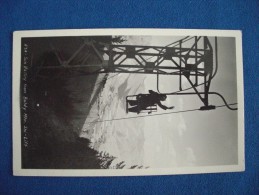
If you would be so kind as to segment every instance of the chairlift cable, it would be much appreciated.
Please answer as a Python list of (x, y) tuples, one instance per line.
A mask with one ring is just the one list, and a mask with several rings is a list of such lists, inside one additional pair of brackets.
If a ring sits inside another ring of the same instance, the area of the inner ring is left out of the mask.
[[(91, 122), (87, 122), (86, 124), (99, 123), (105, 122), (116, 121), (129, 119), (133, 119), (140, 118), (149, 117), (161, 115), (175, 114), (182, 113), (191, 112), (198, 111), (202, 111), (199, 109), (191, 109), (187, 110), (184, 110), (171, 112), (156, 114), (147, 115), (128, 117), (117, 118), (104, 120), (95, 121)], [(215, 107), (217, 108), (224, 107), (228, 106), (224, 104), (225, 105), (221, 105)], [(230, 105), (235, 105), (238, 103), (230, 103), (232, 104), (227, 104)]]

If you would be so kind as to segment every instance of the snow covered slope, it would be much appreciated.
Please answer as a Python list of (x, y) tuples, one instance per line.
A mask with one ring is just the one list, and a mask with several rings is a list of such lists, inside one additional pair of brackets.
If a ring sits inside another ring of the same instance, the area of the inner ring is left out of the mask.
[[(125, 161), (127, 166), (142, 165), (144, 138), (144, 127), (145, 125), (143, 120), (138, 120), (138, 123), (134, 120), (119, 120), (113, 121), (113, 119), (128, 117), (130, 114), (127, 115), (125, 110), (126, 104), (126, 96), (140, 93), (144, 91), (144, 87), (143, 83), (146, 75), (120, 74), (116, 75), (114, 74), (110, 74), (103, 88), (91, 108), (90, 112), (82, 129), (81, 136), (91, 140), (91, 145), (95, 150), (108, 152), (111, 155), (117, 157), (117, 161)], [(95, 122), (97, 121), (103, 121), (101, 122)]]

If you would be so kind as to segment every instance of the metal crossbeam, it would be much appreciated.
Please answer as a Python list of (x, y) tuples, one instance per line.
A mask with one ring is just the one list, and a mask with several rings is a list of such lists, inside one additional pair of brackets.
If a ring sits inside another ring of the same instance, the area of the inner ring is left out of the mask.
[[(133, 45), (122, 45), (104, 44), (91, 41), (92, 42), (84, 42), (74, 54), (66, 61), (60, 62), (60, 65), (52, 66), (42, 66), (41, 69), (60, 69), (83, 70), (87, 74), (112, 73), (123, 73), (146, 74), (167, 75), (175, 75), (179, 77), (179, 90), (182, 90), (183, 77), (185, 77), (206, 107), (209, 107), (208, 98), (209, 90), (213, 72), (213, 48), (207, 36), (195, 36), (189, 38), (186, 40), (180, 40), (170, 47)], [(70, 63), (81, 53), (84, 52), (86, 48), (89, 53), (83, 55), (83, 62), (80, 64), (74, 64)], [(200, 93), (195, 86), (202, 82), (204, 83), (204, 89)], [(91, 55), (99, 62), (95, 64), (87, 62)], [(217, 45), (215, 37), (215, 46)], [(104, 55), (107, 60), (104, 60)], [(59, 60), (61, 57), (57, 56)]]

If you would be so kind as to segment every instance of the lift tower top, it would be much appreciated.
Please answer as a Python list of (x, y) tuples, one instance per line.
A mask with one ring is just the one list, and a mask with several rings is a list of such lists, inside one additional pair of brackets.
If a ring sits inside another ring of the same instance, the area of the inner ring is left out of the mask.
[[(205, 110), (214, 109), (214, 106), (210, 106), (208, 100), (209, 90), (212, 78), (213, 78), (214, 56), (215, 55), (215, 63), (217, 63), (217, 39), (215, 36), (215, 54), (214, 54), (212, 46), (207, 36), (196, 36), (190, 37), (188, 36), (173, 43), (166, 47), (156, 46), (128, 45), (123, 45), (107, 44), (85, 40), (80, 48), (66, 61), (62, 61), (58, 55), (60, 65), (56, 66), (44, 66), (40, 69), (57, 69), (62, 68), (86, 70), (85, 74), (116, 73), (154, 74), (158, 77), (161, 75), (172, 75), (179, 77), (179, 91), (182, 91), (182, 84), (183, 77), (187, 79), (194, 91), (193, 93), (180, 93), (186, 95), (197, 94), (203, 103), (204, 105), (200, 110)], [(81, 65), (70, 63), (86, 48), (88, 48), (95, 52), (96, 57), (101, 61), (97, 64), (88, 64), (87, 61), (89, 54), (85, 53), (84, 60), (85, 64), (79, 64)], [(201, 92), (196, 88), (202, 83), (204, 86)], [(167, 93), (167, 95), (177, 95), (175, 94)]]

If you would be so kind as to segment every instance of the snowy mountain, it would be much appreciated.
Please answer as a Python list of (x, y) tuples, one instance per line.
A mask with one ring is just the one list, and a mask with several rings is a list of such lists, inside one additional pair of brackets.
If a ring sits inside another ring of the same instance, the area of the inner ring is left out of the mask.
[[(142, 150), (144, 143), (144, 121), (140, 120), (136, 123), (132, 120), (119, 120), (113, 121), (113, 119), (124, 118), (129, 116), (126, 113), (126, 96), (140, 93), (144, 91), (144, 84), (145, 75), (121, 74), (110, 74), (107, 78), (102, 90), (96, 99), (91, 108), (81, 132), (80, 137), (84, 137), (91, 140), (91, 147), (100, 152), (103, 151), (108, 153), (113, 156), (117, 157), (117, 161), (125, 161), (127, 166), (142, 165), (143, 150)], [(101, 76), (96, 80), (100, 80), (104, 76)], [(96, 90), (98, 90), (98, 85), (96, 85)], [(95, 94), (94, 90), (93, 94)]]

